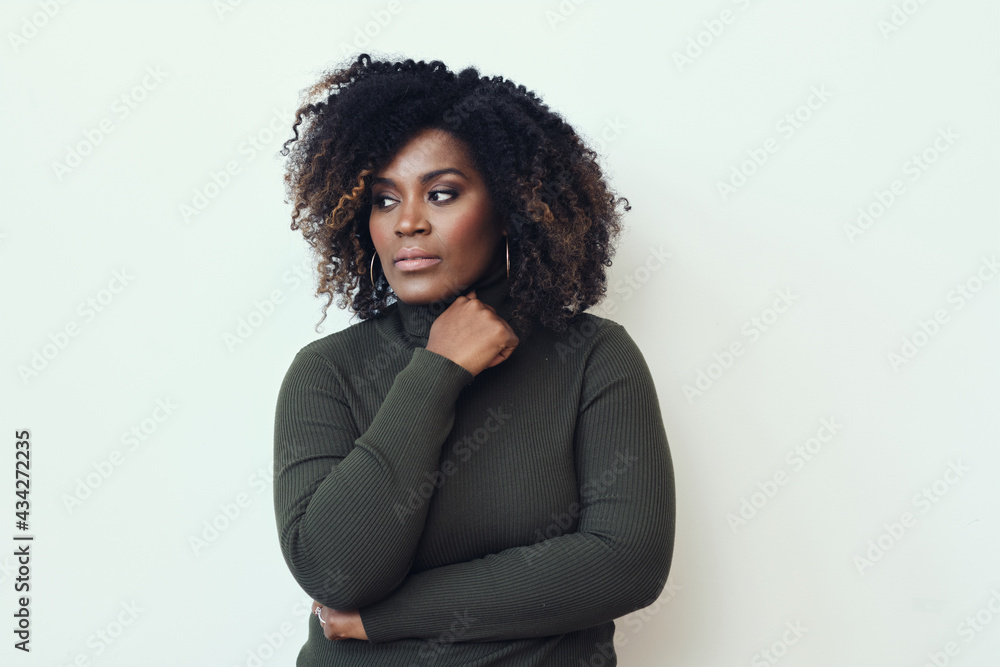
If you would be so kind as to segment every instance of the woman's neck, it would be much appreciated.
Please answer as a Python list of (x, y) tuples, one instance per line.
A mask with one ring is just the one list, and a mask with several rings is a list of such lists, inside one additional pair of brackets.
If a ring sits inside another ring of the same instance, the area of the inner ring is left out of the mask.
[(431, 326), (436, 318), (450, 306), (459, 295), (475, 289), (477, 299), (493, 307), (501, 318), (507, 319), (510, 313), (511, 301), (508, 294), (508, 285), (506, 275), (506, 267), (504, 266), (483, 276), (467, 289), (459, 293), (451, 294), (437, 301), (426, 304), (412, 304), (401, 301), (396, 302), (405, 331), (413, 338), (424, 339), (428, 337)]

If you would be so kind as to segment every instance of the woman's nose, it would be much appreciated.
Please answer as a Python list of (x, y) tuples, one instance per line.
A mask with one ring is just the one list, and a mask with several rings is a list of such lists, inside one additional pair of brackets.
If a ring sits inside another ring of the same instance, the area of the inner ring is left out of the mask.
[(430, 222), (427, 220), (426, 211), (420, 198), (408, 197), (400, 203), (399, 210), (399, 214), (396, 221), (395, 230), (398, 233), (404, 235), (410, 235), (418, 233), (426, 233), (430, 228)]

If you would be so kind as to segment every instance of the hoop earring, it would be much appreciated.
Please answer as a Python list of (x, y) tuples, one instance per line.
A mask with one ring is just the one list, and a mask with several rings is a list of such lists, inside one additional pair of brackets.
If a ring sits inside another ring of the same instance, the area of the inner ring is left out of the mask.
[(374, 270), (374, 262), (377, 255), (377, 251), (375, 251), (372, 258), (371, 262), (370, 271), (370, 277), (373, 289), (375, 288), (375, 284), (373, 272)]
[(509, 239), (505, 234), (506, 258), (506, 270), (508, 282), (510, 277), (510, 269), (509, 246)]

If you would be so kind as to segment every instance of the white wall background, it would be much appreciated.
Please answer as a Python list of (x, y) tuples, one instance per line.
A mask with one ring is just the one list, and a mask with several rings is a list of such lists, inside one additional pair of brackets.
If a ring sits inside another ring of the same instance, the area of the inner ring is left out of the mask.
[[(677, 541), (670, 583), (657, 605), (618, 621), (621, 666), (995, 665), (1000, 648), (997, 408), (998, 240), (998, 6), (985, 0), (793, 2), (789, 0), (461, 2), (116, 2), (36, 0), (0, 4), (3, 175), (0, 229), (2, 445), (0, 584), (4, 622), (3, 664), (133, 666), (290, 665), (305, 638), (307, 599), (287, 572), (278, 549), (270, 486), (273, 408), (280, 381), (298, 348), (351, 322), (333, 307), (321, 334), (305, 243), (289, 226), (278, 155), (301, 91), (325, 67), (361, 50), (475, 66), (534, 89), (603, 151), (613, 183), (634, 205), (610, 278), (618, 289), (598, 311), (624, 324), (643, 349), (656, 381), (678, 479)], [(14, 431), (31, 430), (31, 654), (12, 649), (15, 600)], [(237, 346), (226, 342), (248, 318), (258, 325)], [(239, 171), (217, 188), (212, 177), (232, 162)]]

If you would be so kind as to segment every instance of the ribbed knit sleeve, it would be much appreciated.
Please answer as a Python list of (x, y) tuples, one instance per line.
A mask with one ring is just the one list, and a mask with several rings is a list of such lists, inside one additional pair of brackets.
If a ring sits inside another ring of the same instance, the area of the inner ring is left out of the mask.
[(483, 641), (556, 635), (604, 623), (654, 602), (665, 584), (673, 551), (675, 504), (673, 469), (654, 383), (643, 355), (623, 327), (614, 323), (598, 333), (586, 365), (574, 439), (580, 503), (566, 509), (580, 518), (575, 532), (565, 532), (566, 522), (556, 516), (546, 533), (553, 536), (534, 545), (511, 548), (477, 559), (427, 570), (410, 575), (392, 595), (359, 610), (370, 641), (375, 643), (408, 638), (441, 638), (460, 628), (461, 641)]
[(401, 582), (409, 570), (426, 519), (426, 508), (400, 513), (408, 492), (437, 467), (442, 445), (453, 425), (457, 396), (474, 376), (451, 359), (416, 347), (408, 364), (399, 372), (370, 425), (361, 433), (344, 395), (342, 379), (327, 360), (307, 348), (297, 353), (282, 383), (277, 400), (274, 439), (274, 501), (281, 551), (296, 581), (314, 599), (334, 609), (355, 609), (383, 598)]

